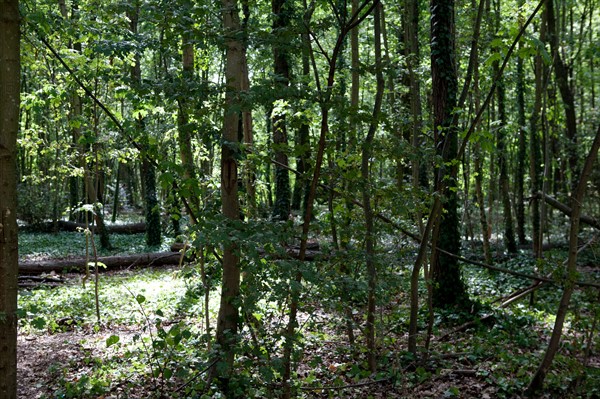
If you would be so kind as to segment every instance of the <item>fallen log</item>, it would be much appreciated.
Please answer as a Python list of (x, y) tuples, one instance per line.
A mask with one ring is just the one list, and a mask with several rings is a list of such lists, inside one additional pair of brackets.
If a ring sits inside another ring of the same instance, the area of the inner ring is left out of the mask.
[[(258, 254), (263, 257), (271, 259), (281, 259), (290, 258), (299, 259), (300, 248), (296, 245), (292, 245), (285, 248), (285, 256), (281, 253), (278, 254), (274, 253), (266, 253), (263, 248), (258, 248)], [(306, 261), (321, 260), (326, 259), (329, 257), (320, 251), (319, 242), (311, 242), (307, 247), (305, 258)], [(191, 247), (189, 244), (179, 243), (173, 243), (170, 247), (170, 251), (177, 252), (186, 251), (186, 259), (192, 260), (195, 258), (190, 256), (188, 252)]]
[[(89, 226), (84, 223), (73, 222), (71, 221), (59, 220), (55, 222), (47, 222), (20, 227), (21, 230), (35, 232), (46, 232), (67, 231), (72, 232), (89, 227), (92, 231), (96, 232), (97, 226)], [(146, 226), (144, 222), (137, 223), (108, 225), (106, 225), (108, 233), (121, 234), (133, 234), (144, 233), (146, 230)]]
[[(570, 218), (573, 210), (568, 206), (560, 202), (551, 196), (540, 192), (536, 193), (536, 198), (540, 198), (544, 200), (547, 204), (558, 210)], [(590, 216), (582, 214), (579, 218), (580, 222), (584, 223), (588, 225), (597, 229), (600, 229), (600, 221)]]
[[(99, 270), (109, 270), (136, 267), (165, 266), (163, 265), (176, 265), (180, 263), (181, 254), (172, 252), (148, 253), (142, 254), (99, 257), (98, 262), (102, 264)], [(60, 259), (33, 261), (23, 261), (19, 263), (19, 274), (38, 274), (56, 272), (56, 273), (67, 272), (81, 272), (85, 271), (86, 258), (72, 258), (68, 259)], [(93, 266), (93, 260), (89, 260)]]

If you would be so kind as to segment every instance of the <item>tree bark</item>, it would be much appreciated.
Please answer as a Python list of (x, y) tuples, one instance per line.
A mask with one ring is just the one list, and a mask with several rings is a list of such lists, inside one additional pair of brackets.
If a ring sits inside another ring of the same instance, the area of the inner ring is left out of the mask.
[[(442, 165), (437, 167), (435, 173), (435, 191), (442, 197), (443, 211), (436, 215), (436, 225), (433, 231), (432, 241), (437, 242), (439, 247), (448, 252), (458, 254), (460, 250), (460, 239), (456, 174), (454, 169), (457, 160), (458, 140), (457, 126), (453, 121), (455, 108), (457, 103), (457, 75), (455, 61), (454, 28), (454, 0), (431, 0), (431, 60), (434, 138), (437, 155), (442, 158)], [(465, 301), (466, 295), (465, 287), (461, 277), (458, 261), (434, 249), (432, 258), (433, 304), (438, 307), (458, 305)]]
[(194, 125), (190, 123), (189, 117), (192, 107), (188, 98), (192, 98), (192, 92), (191, 87), (194, 83), (194, 79), (195, 57), (191, 21), (185, 20), (186, 24), (181, 35), (182, 62), (181, 79), (181, 86), (182, 93), (178, 98), (178, 112), (177, 117), (179, 156), (183, 171), (183, 180), (180, 185), (182, 189), (178, 195), (185, 193), (192, 212), (198, 212), (200, 206), (196, 168), (193, 155), (192, 136), (194, 129)]
[[(504, 243), (506, 248), (509, 253), (515, 253), (517, 249), (513, 225), (512, 208), (510, 198), (510, 190), (508, 174), (508, 161), (506, 151), (506, 139), (504, 130), (507, 123), (505, 93), (504, 78), (498, 74), (499, 68), (498, 62), (494, 62), (494, 75), (498, 76), (496, 90), (497, 88), (497, 96), (498, 116), (500, 123), (496, 133), (496, 144), (499, 172), (498, 185), (500, 189), (501, 200), (503, 207), (504, 231)], [(498, 19), (501, 11), (497, 10)]]
[[(525, 108), (525, 77), (523, 65), (523, 58), (518, 55), (516, 70), (516, 84), (517, 106), (518, 115), (517, 116), (519, 133), (517, 159), (517, 169), (515, 178), (516, 202), (516, 209), (517, 235), (519, 244), (526, 244), (525, 223), (524, 183), (524, 177), (526, 172), (527, 154), (527, 138)], [(521, 28), (523, 24), (523, 17), (520, 13), (518, 17)], [(519, 0), (519, 10), (524, 5), (524, 0)], [(523, 43), (519, 43), (520, 48)]]
[[(530, 190), (534, 195), (531, 206), (532, 240), (532, 250), (536, 258), (542, 258), (542, 252), (543, 235), (541, 219), (540, 200), (535, 195), (542, 187), (542, 173), (541, 169), (542, 159), (542, 141), (540, 138), (541, 114), (543, 93), (545, 89), (545, 85), (544, 78), (546, 74), (543, 60), (541, 54), (536, 54), (534, 61), (535, 89), (533, 108), (530, 119), (529, 146), (530, 162), (529, 166), (530, 184)], [(540, 28), (540, 41), (545, 43), (546, 37), (546, 11), (542, 15), (542, 22)]]
[[(224, 217), (232, 221), (239, 220), (238, 181), (238, 166), (237, 161), (239, 149), (238, 145), (240, 90), (241, 92), (242, 60), (242, 45), (238, 38), (241, 28), (237, 0), (221, 0), (226, 53), (226, 64), (225, 68), (226, 86), (224, 119), (223, 124), (223, 139), (221, 149), (221, 189), (222, 211)], [(222, 259), (223, 271), (220, 306), (217, 321), (216, 340), (220, 348), (224, 366), (219, 368), (219, 378), (222, 390), (228, 397), (229, 381), (232, 375), (239, 320), (239, 311), (238, 306), (240, 287), (240, 274), (238, 249), (233, 241), (224, 246)]]
[[(257, 210), (256, 189), (255, 185), (256, 177), (256, 166), (252, 160), (247, 160), (245, 164), (243, 180), (246, 191), (246, 201), (247, 217), (250, 219), (257, 217)], [(242, 73), (241, 80), (241, 92), (248, 96), (250, 89), (250, 84), (248, 62), (247, 58), (248, 36), (248, 22), (250, 18), (250, 8), (248, 0), (242, 0), (242, 5), (244, 17), (242, 26), (244, 39), (242, 47), (242, 62), (241, 69)], [(241, 116), (242, 120), (243, 140), (247, 157), (253, 152), (254, 139), (253, 130), (252, 108), (250, 104), (246, 103), (242, 109)]]
[(16, 187), (17, 181), (16, 142), (19, 123), (20, 93), (20, 21), (18, 0), (1, 0), (0, 5), (0, 73), (0, 141), (0, 398), (5, 399), (17, 399), (17, 314), (18, 242), (16, 215)]
[(377, 367), (377, 359), (375, 335), (375, 319), (377, 278), (375, 258), (375, 248), (376, 240), (374, 228), (374, 213), (372, 209), (371, 198), (370, 162), (372, 154), (373, 141), (378, 125), (385, 86), (382, 63), (381, 46), (381, 12), (382, 6), (380, 2), (375, 8), (374, 17), (374, 43), (375, 51), (376, 87), (375, 101), (370, 126), (362, 148), (361, 174), (363, 187), (362, 193), (365, 219), (365, 235), (366, 267), (368, 279), (366, 334), (367, 358), (370, 371), (375, 374)]
[(546, 3), (547, 21), (548, 37), (552, 52), (553, 62), (554, 76), (560, 92), (563, 103), (565, 115), (567, 139), (566, 147), (567, 157), (570, 173), (570, 183), (568, 186), (572, 193), (575, 191), (579, 178), (579, 170), (577, 148), (577, 127), (575, 101), (573, 91), (569, 83), (569, 66), (563, 61), (559, 47), (559, 34), (556, 25), (556, 19), (553, 1), (548, 0)]
[[(288, 143), (285, 110), (277, 111), (277, 106), (272, 116), (273, 142), (276, 162), (275, 169), (275, 201), (273, 211), (273, 219), (283, 221), (288, 219), (291, 208), (291, 198), (289, 172), (287, 168), (288, 164), (287, 147)], [(287, 49), (288, 43), (283, 41), (289, 24), (291, 9), (291, 3), (285, 0), (272, 0), (273, 28), (273, 50), (276, 100), (284, 100), (286, 96), (285, 92), (289, 86), (290, 72), (289, 57)]]

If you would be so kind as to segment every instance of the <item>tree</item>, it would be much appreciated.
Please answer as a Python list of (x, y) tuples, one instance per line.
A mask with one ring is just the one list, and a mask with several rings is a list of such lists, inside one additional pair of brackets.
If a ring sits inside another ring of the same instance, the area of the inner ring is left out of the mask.
[[(149, 134), (146, 130), (146, 125), (141, 112), (136, 119), (136, 129), (141, 141), (142, 148), (141, 157), (142, 166), (141, 171), (143, 181), (144, 201), (145, 208), (147, 229), (146, 234), (146, 242), (148, 246), (156, 246), (160, 244), (161, 240), (160, 207), (157, 197), (156, 190), (156, 168), (152, 158), (148, 153), (150, 151), (150, 145)], [(134, 57), (134, 62), (131, 68), (131, 80), (135, 90), (139, 92), (142, 88), (140, 52), (136, 50)], [(132, 3), (128, 15), (130, 22), (130, 31), (134, 36), (138, 36), (138, 29), (141, 1), (137, 0)]]
[[(240, 149), (238, 144), (239, 114), (238, 110), (240, 101), (239, 95), (241, 90), (242, 62), (242, 43), (238, 40), (241, 27), (237, 0), (222, 0), (223, 27), (225, 35), (226, 57), (225, 73), (226, 81), (226, 103), (223, 121), (223, 139), (221, 149), (221, 196), (223, 216), (229, 221), (239, 220), (238, 180), (238, 167), (237, 160)], [(239, 319), (238, 303), (240, 288), (240, 274), (238, 249), (234, 242), (229, 242), (223, 249), (222, 263), (223, 271), (220, 306), (217, 323), (216, 340), (221, 350), (221, 354), (225, 364), (224, 371), (219, 376), (224, 392), (228, 391), (233, 366)]]
[[(499, 63), (497, 59), (494, 63), (494, 75), (497, 76), (496, 88), (499, 126), (496, 132), (496, 145), (499, 171), (498, 182), (503, 209), (504, 225), (504, 241), (506, 248), (509, 253), (515, 253), (517, 249), (513, 225), (512, 210), (510, 198), (510, 191), (508, 173), (508, 163), (505, 128), (507, 123), (506, 102), (506, 90), (503, 76), (498, 73), (499, 69)], [(500, 2), (497, 2), (496, 23), (496, 31), (498, 31), (500, 26)]]
[(566, 149), (566, 156), (570, 173), (570, 180), (569, 189), (572, 194), (575, 190), (579, 180), (579, 170), (577, 148), (578, 139), (575, 100), (573, 90), (569, 81), (570, 72), (571, 67), (563, 61), (563, 56), (559, 47), (559, 35), (554, 8), (554, 0), (548, 0), (546, 4), (547, 26), (548, 39), (551, 46), (554, 73), (556, 82), (563, 102), (565, 117), (566, 136), (567, 140)]
[(568, 310), (571, 298), (575, 288), (575, 284), (577, 273), (577, 263), (579, 240), (579, 232), (580, 218), (583, 202), (587, 188), (587, 184), (590, 177), (600, 149), (600, 124), (586, 159), (574, 192), (570, 199), (572, 212), (570, 218), (569, 249), (565, 270), (566, 279), (562, 296), (557, 310), (555, 322), (553, 330), (548, 347), (544, 356), (526, 391), (527, 396), (532, 396), (539, 392), (543, 386), (545, 378), (555, 356), (558, 351), (563, 327)]
[[(433, 0), (431, 4), (431, 63), (434, 139), (436, 151), (440, 162), (436, 165), (434, 188), (443, 203), (443, 211), (438, 215), (433, 233), (432, 244), (446, 251), (457, 255), (460, 251), (460, 235), (459, 228), (457, 182), (455, 171), (457, 167), (458, 135), (457, 127), (454, 122), (454, 113), (457, 102), (457, 80), (454, 37), (454, 0)], [(465, 300), (466, 294), (457, 259), (434, 249), (432, 263), (433, 301), (435, 306), (445, 306), (460, 305)]]
[[(291, 202), (290, 183), (288, 165), (287, 146), (288, 142), (285, 112), (285, 105), (281, 103), (274, 107), (272, 118), (273, 142), (275, 153), (275, 201), (273, 211), (273, 219), (282, 221), (287, 220), (291, 209)], [(289, 57), (286, 40), (288, 36), (287, 32), (291, 13), (291, 3), (285, 0), (272, 0), (273, 25), (274, 41), (273, 46), (275, 91), (277, 100), (284, 101), (285, 91), (289, 85), (290, 73)]]
[(362, 146), (361, 175), (363, 182), (362, 193), (365, 221), (365, 235), (366, 267), (368, 278), (366, 339), (368, 353), (367, 358), (370, 371), (375, 374), (377, 367), (375, 332), (375, 322), (377, 275), (375, 252), (376, 240), (374, 226), (374, 213), (372, 209), (372, 186), (369, 162), (371, 158), (374, 136), (378, 127), (385, 84), (383, 74), (381, 47), (381, 22), (382, 6), (380, 2), (375, 6), (374, 19), (374, 35), (376, 84), (377, 88), (371, 122), (370, 126)]
[(0, 4), (0, 30), (2, 34), (0, 38), (0, 96), (3, 100), (0, 104), (0, 295), (0, 397), (4, 399), (16, 399), (17, 395), (17, 286), (18, 264), (18, 242), (16, 216), (16, 186), (17, 180), (16, 145), (19, 122), (20, 94), (20, 43), (19, 4), (18, 0), (2, 0)]

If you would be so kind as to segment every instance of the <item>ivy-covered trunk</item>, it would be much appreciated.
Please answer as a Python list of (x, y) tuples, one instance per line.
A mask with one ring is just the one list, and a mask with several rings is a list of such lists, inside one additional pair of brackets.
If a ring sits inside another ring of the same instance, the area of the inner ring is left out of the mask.
[(16, 187), (17, 179), (16, 142), (19, 123), (20, 89), (20, 43), (19, 8), (17, 0), (2, 0), (0, 4), (0, 71), (0, 139), (0, 397), (4, 399), (17, 399), (17, 293), (18, 265), (18, 241), (16, 217)]
[[(434, 136), (436, 151), (441, 160), (435, 170), (435, 190), (442, 198), (443, 211), (438, 215), (432, 241), (441, 249), (456, 255), (460, 253), (460, 240), (456, 173), (452, 170), (457, 167), (458, 136), (457, 127), (453, 122), (453, 114), (457, 101), (457, 76), (455, 62), (454, 33), (454, 0), (431, 0), (431, 49), (432, 93), (434, 124)], [(465, 289), (457, 259), (434, 249), (432, 260), (433, 305), (437, 307), (459, 305), (464, 302), (466, 295)]]

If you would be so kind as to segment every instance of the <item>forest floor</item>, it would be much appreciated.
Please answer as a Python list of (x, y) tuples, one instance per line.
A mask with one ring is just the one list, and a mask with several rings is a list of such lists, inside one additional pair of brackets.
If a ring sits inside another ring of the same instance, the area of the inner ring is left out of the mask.
[[(166, 398), (201, 397), (182, 388), (188, 383), (201, 381), (203, 369), (207, 362), (204, 318), (201, 297), (190, 295), (199, 282), (185, 277), (186, 272), (174, 267), (164, 268), (110, 272), (100, 276), (101, 322), (97, 324), (92, 282), (83, 289), (79, 275), (67, 275), (65, 283), (58, 287), (41, 287), (20, 291), (20, 306), (24, 314), (19, 330), (18, 347), (19, 399), (61, 398)], [(342, 314), (336, 304), (324, 301), (317, 290), (306, 302), (299, 321), (303, 335), (301, 356), (297, 360), (298, 397), (310, 398), (518, 398), (536, 368), (547, 345), (560, 290), (542, 290), (537, 297), (537, 306), (531, 307), (524, 300), (505, 309), (487, 305), (473, 315), (459, 315), (451, 311), (436, 313), (428, 357), (418, 362), (406, 352), (408, 303), (406, 285), (410, 269), (395, 271), (402, 284), (379, 309), (379, 373), (373, 374), (366, 370), (361, 328), (362, 310), (360, 306), (354, 308), (356, 344), (349, 346)], [(594, 318), (599, 316), (597, 293), (579, 290), (573, 300), (573, 311), (566, 326), (562, 346), (550, 372), (542, 398), (600, 398), (600, 336)], [(465, 274), (473, 298), (501, 297), (526, 284), (511, 277), (490, 274), (486, 271), (465, 268)], [(240, 374), (254, 370), (245, 382), (260, 384), (249, 390), (249, 397), (272, 398), (262, 366), (266, 360), (251, 353), (240, 355)], [(265, 342), (286, 319), (272, 309), (264, 311)], [(485, 322), (475, 322), (469, 329), (453, 332), (462, 323), (490, 313), (494, 315)], [(218, 293), (213, 291), (210, 298), (211, 322), (213, 326), (218, 306)], [(523, 258), (508, 260), (506, 266), (517, 268), (523, 266)], [(421, 315), (420, 331), (426, 331), (427, 309)], [(243, 332), (251, 342), (253, 333), (246, 326)], [(168, 337), (177, 337), (181, 342), (170, 344)], [(46, 254), (36, 252), (36, 257), (46, 258)], [(167, 343), (158, 346), (159, 336)], [(597, 268), (589, 270), (598, 277)], [(591, 346), (586, 358), (586, 346)]]

